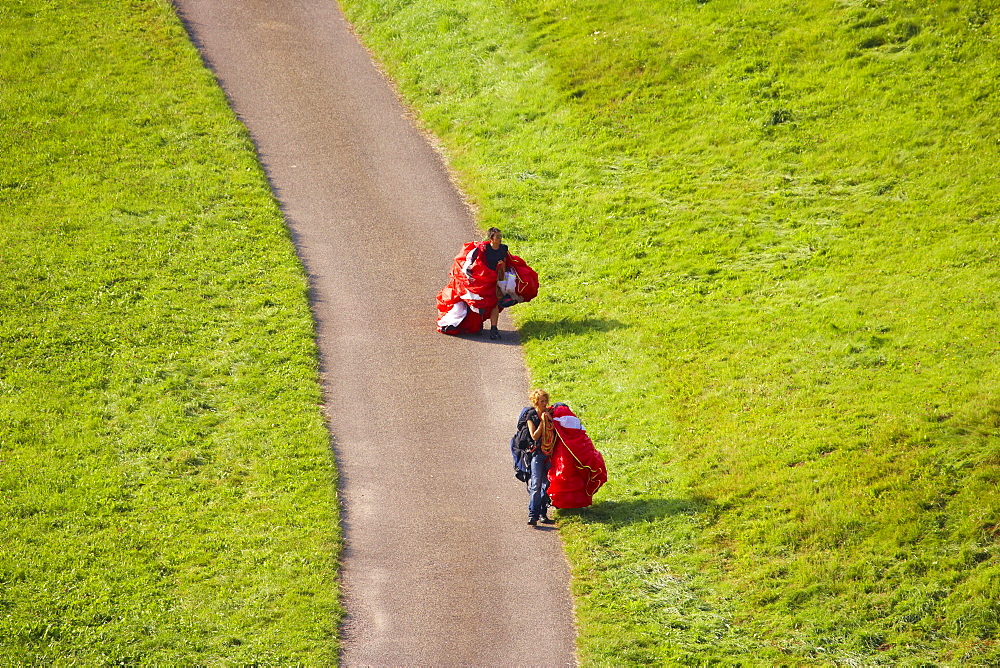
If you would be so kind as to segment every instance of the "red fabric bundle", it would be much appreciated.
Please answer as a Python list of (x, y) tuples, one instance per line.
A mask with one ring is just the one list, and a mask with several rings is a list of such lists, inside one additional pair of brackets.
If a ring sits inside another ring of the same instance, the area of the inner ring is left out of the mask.
[[(478, 333), (494, 307), (498, 305), (497, 290), (497, 272), (486, 265), (484, 248), (488, 241), (466, 243), (453, 263), (448, 283), (437, 297), (437, 307), (439, 312), (438, 329), (448, 334)], [(538, 275), (519, 257), (508, 253), (507, 267), (514, 270), (518, 278), (516, 292), (523, 301), (529, 301), (538, 294)], [(460, 302), (464, 303), (465, 313), (460, 322), (452, 322), (456, 315), (461, 316), (463, 306), (452, 312)], [(469, 255), (478, 247), (479, 251), (475, 261), (468, 263)], [(442, 322), (449, 322), (450, 326), (444, 326)], [(452, 319), (445, 317), (453, 313)]]
[(517, 285), (516, 292), (521, 297), (523, 302), (529, 302), (538, 294), (539, 286), (538, 274), (521, 258), (512, 254), (508, 254), (507, 266), (515, 271), (517, 278)]
[(575, 414), (566, 405), (558, 404), (553, 407), (553, 421), (558, 437), (552, 457), (552, 463), (549, 473), (550, 485), (548, 491), (553, 506), (560, 509), (586, 507), (592, 505), (592, 497), (607, 480), (607, 471), (603, 457), (595, 447)]

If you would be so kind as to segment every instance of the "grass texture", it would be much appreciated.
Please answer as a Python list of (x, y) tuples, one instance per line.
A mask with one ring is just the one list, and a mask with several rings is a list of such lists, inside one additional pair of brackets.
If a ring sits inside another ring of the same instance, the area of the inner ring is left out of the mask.
[(532, 261), (543, 279), (540, 298), (515, 310), (534, 381), (578, 409), (609, 464), (611, 479), (591, 509), (560, 514), (574, 577), (581, 659), (585, 665), (997, 665), (1000, 616), (1000, 396), (997, 389), (1000, 199), (995, 166), (1000, 163), (1000, 7), (986, 2), (891, 0), (652, 0), (638, 3), (586, 0), (344, 0), (345, 11), (426, 126), (439, 137), (459, 182), (477, 205), (481, 224), (501, 226), (514, 252)]
[(0, 655), (3, 665), (103, 665), (330, 664), (336, 661), (339, 608), (336, 574), (339, 546), (335, 468), (323, 419), (306, 279), (246, 132), (238, 123), (168, 3), (161, 0), (118, 2), (107, 0), (14, 0), (0, 5), (0, 280)]

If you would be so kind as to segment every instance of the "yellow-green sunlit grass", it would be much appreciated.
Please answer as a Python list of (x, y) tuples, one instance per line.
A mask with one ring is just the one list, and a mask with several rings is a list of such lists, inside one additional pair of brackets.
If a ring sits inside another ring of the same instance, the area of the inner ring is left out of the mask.
[(992, 665), (999, 661), (1000, 396), (997, 385), (1000, 194), (995, 165), (1000, 163), (1000, 62), (996, 57), (1000, 10), (985, 2), (668, 0), (628, 3), (599, 0), (344, 0), (345, 9), (425, 124), (439, 136), (459, 179), (479, 207), (481, 225), (502, 227), (513, 251), (534, 263), (542, 278), (540, 298), (516, 310), (534, 381), (577, 408), (609, 463), (611, 479), (592, 509), (560, 515), (573, 568), (582, 660), (589, 665), (922, 665)]

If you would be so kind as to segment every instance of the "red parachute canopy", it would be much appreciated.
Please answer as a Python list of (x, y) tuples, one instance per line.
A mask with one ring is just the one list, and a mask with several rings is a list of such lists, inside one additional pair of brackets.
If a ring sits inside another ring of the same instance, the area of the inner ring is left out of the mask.
[(553, 421), (558, 436), (549, 473), (549, 484), (548, 494), (554, 507), (563, 509), (586, 507), (592, 505), (592, 497), (607, 480), (607, 471), (603, 457), (595, 447), (575, 414), (566, 405), (558, 404), (553, 407)]
[[(485, 254), (483, 248), (487, 242), (471, 242), (465, 244), (453, 262), (448, 283), (437, 296), (437, 306), (439, 313), (439, 331), (450, 334), (478, 333), (494, 307), (498, 305), (497, 288), (497, 271), (488, 268), (484, 260)], [(519, 257), (508, 253), (507, 267), (514, 270), (517, 277), (517, 295), (526, 303), (537, 295), (539, 286), (537, 273), (529, 267), (525, 261)], [(461, 316), (464, 308), (464, 316), (459, 323), (445, 329), (442, 324), (449, 314)], [(480, 251), (476, 260), (470, 264), (466, 273), (465, 268), (469, 255), (478, 245)]]

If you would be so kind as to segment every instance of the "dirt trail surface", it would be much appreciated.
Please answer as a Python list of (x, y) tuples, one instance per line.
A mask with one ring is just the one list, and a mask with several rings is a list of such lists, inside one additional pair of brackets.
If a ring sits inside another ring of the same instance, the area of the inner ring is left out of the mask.
[(182, 18), (254, 140), (310, 276), (326, 394), (340, 472), (346, 546), (342, 575), (348, 619), (342, 633), (344, 665), (565, 665), (574, 663), (574, 633), (566, 563), (557, 532), (527, 527), (525, 488), (513, 479), (507, 442), (528, 389), (521, 353), (506, 316), (502, 316), (503, 342), (490, 342), (487, 337), (451, 338), (434, 332), (435, 297), (461, 244), (479, 236), (438, 155), (417, 131), (332, 0), (176, 0)]

